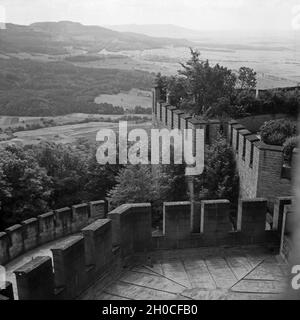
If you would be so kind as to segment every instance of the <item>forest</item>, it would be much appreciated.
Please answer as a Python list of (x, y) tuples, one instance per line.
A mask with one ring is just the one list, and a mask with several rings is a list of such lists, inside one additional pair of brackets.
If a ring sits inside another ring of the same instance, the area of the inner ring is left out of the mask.
[(92, 69), (76, 67), (67, 62), (53, 62), (47, 63), (28, 60), (10, 59), (8, 60), (0, 59), (0, 115), (13, 116), (55, 116), (78, 112), (87, 113), (93, 113), (114, 114), (116, 110), (106, 110), (107, 106), (95, 104), (94, 99), (101, 94), (116, 94), (123, 90), (128, 92), (133, 88), (148, 90), (153, 86), (154, 75), (141, 71), (128, 71), (112, 69)]

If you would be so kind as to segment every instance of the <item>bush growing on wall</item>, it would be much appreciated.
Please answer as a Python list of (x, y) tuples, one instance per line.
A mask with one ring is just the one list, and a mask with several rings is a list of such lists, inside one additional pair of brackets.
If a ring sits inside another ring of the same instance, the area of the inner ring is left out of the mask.
[(272, 145), (282, 146), (288, 138), (292, 137), (296, 135), (297, 129), (296, 124), (291, 121), (285, 120), (273, 120), (266, 122), (261, 128), (261, 138), (264, 143)]

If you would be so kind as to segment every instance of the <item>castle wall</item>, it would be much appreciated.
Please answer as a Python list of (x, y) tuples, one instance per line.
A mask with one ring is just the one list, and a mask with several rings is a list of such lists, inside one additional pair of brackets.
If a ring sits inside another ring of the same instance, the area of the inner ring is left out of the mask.
[(121, 256), (124, 258), (131, 255), (134, 252), (139, 252), (151, 249), (151, 229), (152, 225), (151, 218), (151, 204), (126, 204), (119, 207), (112, 211), (108, 214), (108, 218), (112, 220), (112, 229), (113, 233), (112, 240), (114, 246), (119, 246), (121, 249)]
[(86, 265), (91, 266), (95, 269), (93, 273), (99, 274), (109, 267), (113, 257), (112, 254), (112, 221), (108, 219), (100, 219), (95, 222), (82, 230), (84, 236), (85, 250), (85, 257)]
[(226, 200), (203, 201), (197, 209), (199, 228), (199, 233), (193, 233), (193, 227), (191, 223), (190, 208), (190, 202), (164, 203), (164, 227), (163, 234), (152, 235), (151, 216), (151, 209), (150, 204), (126, 204), (117, 208), (108, 214), (109, 219), (99, 219), (82, 230), (81, 235), (72, 236), (52, 249), (53, 255), (53, 266), (50, 257), (38, 257), (16, 271), (18, 292), (20, 299), (73, 299), (77, 298), (96, 281), (101, 281), (104, 287), (112, 277), (121, 272), (122, 268), (137, 259), (144, 261), (150, 257), (152, 250), (206, 247), (214, 246), (255, 245), (272, 246), (279, 251), (280, 235), (279, 230), (266, 230), (267, 199), (253, 199), (251, 200), (241, 200), (239, 205), (237, 229), (233, 228), (229, 215), (230, 202)]
[[(267, 145), (261, 142), (259, 138), (246, 129), (243, 124), (247, 124), (250, 127), (254, 127), (253, 118), (241, 120), (242, 124), (235, 120), (232, 120), (227, 123), (222, 123), (218, 120), (199, 120), (187, 115), (165, 103), (158, 102), (154, 96), (154, 104), (160, 107), (157, 117), (154, 113), (155, 123), (160, 127), (171, 128), (172, 118), (173, 120), (173, 128), (182, 130), (188, 128), (194, 130), (201, 128), (205, 128), (205, 144), (212, 144), (218, 137), (220, 132), (224, 132), (223, 133), (236, 156), (237, 167), (240, 180), (240, 198), (250, 198), (250, 199), (263, 197), (268, 199), (268, 207), (272, 210), (274, 202), (277, 197), (290, 196), (292, 188), (290, 179), (285, 177), (283, 173), (283, 148), (281, 147)], [(264, 116), (259, 118), (265, 120)]]
[(90, 218), (95, 219), (102, 219), (106, 218), (107, 213), (107, 209), (106, 202), (102, 200), (100, 201), (96, 201), (90, 202)]
[(51, 212), (41, 215), (38, 216), (39, 224), (39, 235), (40, 243), (46, 243), (54, 240), (55, 238), (55, 216), (54, 212)]
[(292, 196), (292, 189), (291, 180), (287, 179), (282, 176), (283, 164), (283, 147), (271, 146), (261, 143), (258, 144), (259, 152), (259, 173), (258, 190), (257, 195), (268, 198), (269, 202), (274, 203), (275, 197)]
[[(55, 233), (57, 238), (68, 235), (72, 233), (72, 229), (73, 215), (71, 208), (66, 207), (61, 209), (55, 210)], [(75, 227), (73, 227), (74, 231)]]
[(89, 220), (90, 213), (89, 206), (88, 204), (81, 204), (73, 206), (72, 205), (73, 224), (74, 231), (80, 229), (85, 226), (86, 226)]
[(286, 178), (282, 175), (283, 169), (283, 147), (268, 145), (260, 141), (256, 135), (253, 135), (241, 125), (234, 122), (229, 124), (229, 142), (236, 155), (237, 168), (238, 170), (240, 181), (240, 198), (255, 198), (260, 197), (267, 198), (269, 207), (272, 209), (276, 198), (281, 197), (291, 196), (292, 192), (292, 185), (291, 180)]
[(18, 224), (6, 229), (5, 231), (8, 235), (9, 243), (8, 253), (9, 251), (9, 257), (15, 258), (23, 252), (24, 248), (23, 230), (22, 226)]
[(54, 298), (54, 281), (52, 267), (52, 262), (50, 257), (36, 257), (36, 258), (23, 266), (19, 268), (14, 272), (16, 276), (17, 285), (18, 291), (18, 298), (21, 300), (50, 300)]
[(52, 249), (54, 271), (55, 287), (61, 289), (61, 295), (66, 299), (73, 299), (77, 297), (84, 290), (84, 286), (86, 282), (85, 275), (86, 277), (85, 260), (85, 253), (84, 238), (81, 236), (72, 236), (68, 241), (61, 244)]
[(0, 265), (3, 265), (14, 259), (24, 253), (43, 244), (44, 244), (79, 231), (85, 226), (98, 219), (106, 216), (107, 206), (104, 201), (97, 201), (87, 204), (79, 205), (72, 208), (64, 208), (40, 215), (36, 218), (29, 219), (11, 227), (6, 229), (5, 232), (0, 232)]
[(39, 238), (39, 228), (38, 219), (34, 218), (22, 222), (23, 230), (24, 250), (27, 251), (31, 250), (32, 249), (37, 245)]
[(249, 200), (240, 200), (237, 223), (232, 223), (230, 213), (230, 202), (227, 200), (219, 200), (201, 201), (201, 206), (196, 209), (196, 215), (200, 216), (199, 223), (199, 233), (192, 232), (195, 228), (191, 225), (190, 202), (164, 203), (164, 209), (163, 224), (164, 226), (162, 234), (154, 234), (152, 240), (153, 249), (159, 250), (166, 249), (177, 249), (218, 246), (235, 245), (255, 245), (266, 244), (279, 248), (280, 231), (275, 229), (267, 230), (266, 226), (267, 216), (267, 199), (253, 199)]

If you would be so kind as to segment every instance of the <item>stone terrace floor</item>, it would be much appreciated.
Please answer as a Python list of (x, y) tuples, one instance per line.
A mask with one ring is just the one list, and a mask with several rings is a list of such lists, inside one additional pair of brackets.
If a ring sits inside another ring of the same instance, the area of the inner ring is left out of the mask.
[(117, 279), (112, 282), (103, 290), (97, 282), (80, 299), (103, 300), (118, 300), (122, 299), (139, 300), (180, 300), (184, 299), (197, 300), (212, 300), (219, 299), (230, 300), (279, 299), (285, 290), (287, 267), (280, 259), (264, 250), (256, 248), (243, 248), (213, 249), (192, 249), (158, 252), (154, 252), (148, 265), (138, 265), (130, 267)]
[[(275, 255), (263, 249), (254, 247), (247, 248), (212, 248), (190, 249), (154, 252), (150, 253), (151, 259), (147, 265), (138, 265), (129, 267), (116, 279), (112, 280), (104, 290), (100, 279), (79, 298), (95, 300), (120, 300), (124, 299), (135, 300), (180, 300), (184, 299), (203, 300), (223, 299), (227, 300), (242, 299), (275, 299), (280, 298), (285, 289), (286, 282), (287, 266)], [(26, 254), (6, 265), (7, 275), (7, 280), (12, 282), (15, 290), (16, 288), (15, 278), (13, 271), (37, 256), (52, 256), (50, 248), (56, 244), (66, 241), (68, 237), (45, 245)]]

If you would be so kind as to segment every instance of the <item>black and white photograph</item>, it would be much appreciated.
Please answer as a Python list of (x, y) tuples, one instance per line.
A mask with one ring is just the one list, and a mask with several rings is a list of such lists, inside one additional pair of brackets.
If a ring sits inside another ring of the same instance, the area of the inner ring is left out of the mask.
[[(12, 309), (16, 300), (53, 301), (98, 301), (97, 317), (103, 318), (149, 316), (198, 316), (206, 300), (243, 301), (300, 300), (300, 168), (298, 111), (300, 106), (300, 0), (0, 0), (0, 308), (9, 302)], [(137, 302), (146, 301), (144, 309)]]

